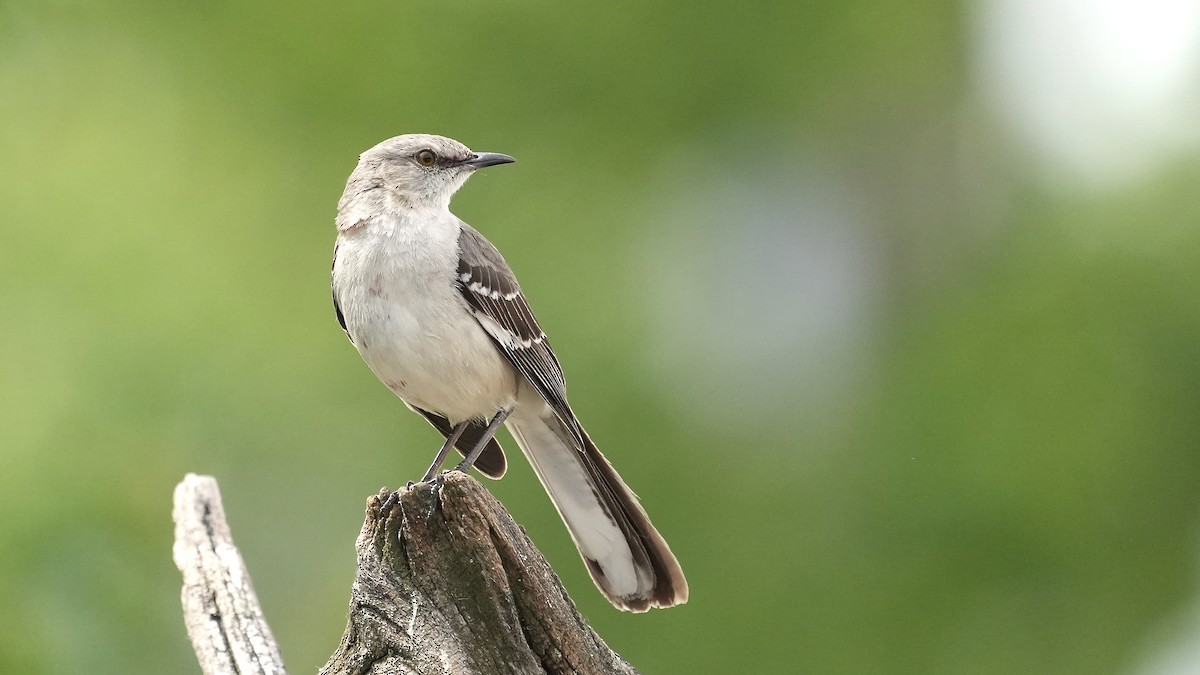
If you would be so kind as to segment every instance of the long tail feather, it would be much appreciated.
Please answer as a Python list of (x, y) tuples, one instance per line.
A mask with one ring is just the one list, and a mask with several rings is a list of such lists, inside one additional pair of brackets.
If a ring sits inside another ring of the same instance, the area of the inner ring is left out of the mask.
[(508, 427), (529, 460), (567, 527), (598, 588), (617, 608), (642, 613), (653, 607), (668, 607), (687, 602), (688, 586), (679, 563), (638, 502), (636, 497), (584, 432), (572, 434), (559, 418), (546, 407), (533, 414), (514, 415), (508, 422)]

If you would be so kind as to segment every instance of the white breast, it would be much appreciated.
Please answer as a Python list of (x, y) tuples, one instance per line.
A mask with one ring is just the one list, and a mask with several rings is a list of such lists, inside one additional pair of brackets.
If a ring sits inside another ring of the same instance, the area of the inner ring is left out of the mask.
[(458, 221), (451, 213), (413, 210), (400, 217), (385, 215), (340, 233), (333, 274), (334, 289), (348, 329), (361, 356), (378, 378), (408, 404), (444, 415), (453, 422), (473, 418), (487, 418), (516, 401), (515, 373), (467, 309), (466, 303), (455, 286), (458, 261), (457, 249)]

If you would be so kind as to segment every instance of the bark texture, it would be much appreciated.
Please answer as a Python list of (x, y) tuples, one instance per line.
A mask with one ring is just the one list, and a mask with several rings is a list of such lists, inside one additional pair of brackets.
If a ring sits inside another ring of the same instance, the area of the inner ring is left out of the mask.
[(278, 647), (264, 618), (244, 563), (234, 543), (226, 521), (217, 482), (212, 477), (188, 474), (175, 490), (173, 515), (175, 523), (174, 559), (183, 576), (182, 601), (185, 625), (203, 672), (208, 675), (282, 675), (286, 673)]
[(429, 484), (412, 485), (397, 492), (382, 490), (368, 501), (366, 520), (357, 542), (358, 572), (352, 591), (349, 622), (340, 646), (320, 673), (390, 675), (404, 673), (432, 674), (635, 673), (584, 621), (548, 563), (503, 507), (476, 480), (459, 473), (448, 473), (439, 491)]
[[(357, 541), (357, 576), (352, 588), (348, 624), (340, 644), (321, 671), (321, 675), (439, 675), (571, 673), (590, 674), (636, 674), (635, 670), (612, 651), (584, 621), (548, 563), (499, 502), (477, 481), (460, 473), (449, 473), (439, 489), (430, 484), (411, 485), (397, 492), (384, 489), (368, 500), (365, 522)], [(187, 630), (205, 675), (281, 675), (286, 673), (280, 653), (262, 612), (243, 561), (232, 540), (214, 478), (189, 474), (175, 490), (175, 561), (183, 575), (182, 603)]]

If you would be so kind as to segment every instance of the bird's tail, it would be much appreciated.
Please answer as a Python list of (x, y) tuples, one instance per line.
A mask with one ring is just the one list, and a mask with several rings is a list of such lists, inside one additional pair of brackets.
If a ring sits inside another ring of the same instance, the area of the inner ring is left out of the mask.
[(534, 469), (567, 527), (597, 587), (619, 609), (642, 613), (653, 607), (670, 607), (688, 601), (688, 585), (678, 562), (665, 541), (652, 524), (633, 493), (580, 427), (578, 437), (546, 405), (533, 411), (519, 409), (506, 423)]

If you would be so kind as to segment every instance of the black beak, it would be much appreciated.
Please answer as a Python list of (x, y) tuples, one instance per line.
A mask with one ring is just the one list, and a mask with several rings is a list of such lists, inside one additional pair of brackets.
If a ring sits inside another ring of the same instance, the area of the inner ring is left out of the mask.
[(461, 163), (474, 168), (482, 168), (497, 165), (516, 162), (515, 158), (502, 153), (481, 152), (474, 153), (474, 157)]

